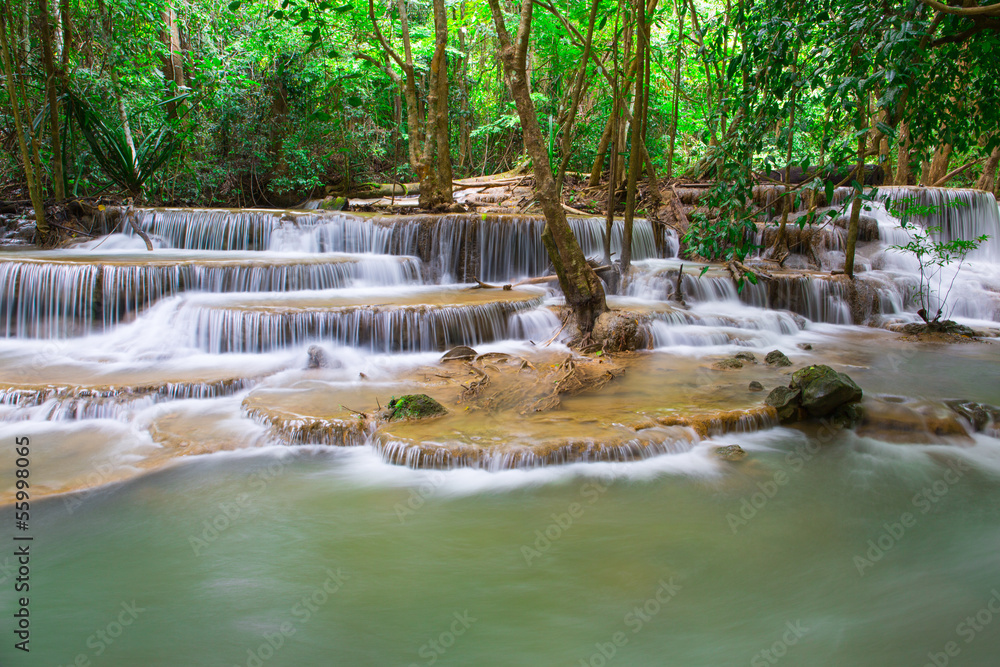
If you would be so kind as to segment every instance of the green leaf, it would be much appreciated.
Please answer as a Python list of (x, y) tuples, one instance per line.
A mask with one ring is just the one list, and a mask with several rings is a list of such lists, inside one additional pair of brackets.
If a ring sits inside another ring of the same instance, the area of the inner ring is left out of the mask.
[(235, 0), (232, 2), (230, 2), (228, 6), (229, 10), (234, 12), (238, 10), (242, 4), (242, 0)]
[(357, 96), (351, 96), (346, 99), (347, 104), (353, 107), (360, 107), (363, 103), (361, 98)]

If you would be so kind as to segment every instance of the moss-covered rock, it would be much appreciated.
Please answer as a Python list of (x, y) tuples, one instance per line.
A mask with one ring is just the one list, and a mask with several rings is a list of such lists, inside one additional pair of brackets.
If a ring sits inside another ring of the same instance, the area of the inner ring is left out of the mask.
[(845, 374), (840, 373), (825, 365), (815, 365), (796, 371), (792, 376), (791, 387), (802, 390), (801, 406), (813, 417), (824, 417), (830, 415), (842, 405), (859, 402), (864, 394), (855, 382)]
[(755, 380), (750, 382), (748, 386), (748, 390), (752, 392), (759, 392), (764, 390), (763, 384)]
[(726, 461), (734, 462), (743, 460), (747, 455), (746, 451), (738, 445), (725, 445), (716, 449), (714, 453), (716, 457)]
[(719, 370), (733, 370), (742, 369), (744, 364), (740, 359), (732, 358), (728, 358), (714, 363), (712, 368)]
[(773, 350), (765, 355), (765, 362), (769, 365), (784, 367), (793, 365), (786, 355), (779, 350)]
[(783, 387), (777, 387), (771, 391), (765, 400), (765, 404), (776, 409), (778, 417), (782, 422), (794, 421), (798, 418), (799, 408), (801, 400), (801, 391), (799, 388)]
[(398, 398), (392, 398), (387, 405), (385, 416), (389, 421), (394, 421), (406, 419), (419, 419), (447, 414), (447, 410), (436, 400), (425, 394), (416, 394), (412, 395), (405, 395)]

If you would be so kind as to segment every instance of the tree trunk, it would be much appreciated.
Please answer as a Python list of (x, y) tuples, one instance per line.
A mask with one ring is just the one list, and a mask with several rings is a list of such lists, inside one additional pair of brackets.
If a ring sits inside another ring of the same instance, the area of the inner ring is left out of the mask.
[(910, 185), (913, 177), (910, 165), (911, 156), (910, 153), (910, 136), (908, 123), (902, 122), (900, 126), (895, 177), (893, 183), (898, 186), (905, 185)]
[(1000, 146), (993, 149), (984, 166), (982, 173), (976, 183), (975, 188), (988, 192), (993, 192), (996, 188), (996, 177), (998, 166), (1000, 163)]
[[(867, 133), (862, 133), (858, 139), (858, 156), (855, 174), (855, 179), (858, 184), (855, 190), (855, 197), (852, 203), (851, 213), (848, 226), (845, 253), (845, 263), (844, 272), (849, 278), (854, 279), (854, 270), (856, 246), (858, 236), (860, 212), (862, 207), (862, 199), (864, 176), (864, 164), (866, 152)], [(859, 113), (863, 114), (863, 106), (859, 103)], [(860, 124), (864, 125), (864, 119)]]
[[(129, 121), (121, 92), (120, 84), (117, 72), (117, 57), (108, 67), (112, 84), (112, 89), (120, 119), (125, 140), (130, 153), (131, 164), (136, 165), (136, 151)], [(104, 34), (109, 50), (113, 50), (113, 24), (103, 0), (97, 0), (97, 4)]]
[(669, 132), (670, 137), (669, 142), (667, 173), (667, 179), (672, 178), (679, 113), (679, 96), (681, 80), (681, 71), (682, 51), (684, 35), (684, 17), (680, 10), (683, 5), (675, 1), (674, 5), (679, 25), (678, 42), (675, 57), (675, 64), (673, 86), (673, 99), (672, 120)]
[(369, 0), (369, 17), (377, 38), (386, 54), (394, 60), (404, 72), (403, 92), (407, 108), (408, 154), (410, 167), (417, 179), (422, 179), (426, 167), (421, 160), (421, 136), (420, 109), (418, 100), (409, 29), (406, 0), (397, 0), (397, 7), (400, 16), (401, 32), (404, 48), (403, 58), (393, 49), (380, 30), (374, 11), (374, 0)]
[(575, 315), (580, 332), (586, 338), (592, 333), (597, 317), (607, 309), (603, 287), (597, 275), (587, 261), (567, 221), (549, 162), (546, 147), (530, 92), (526, 69), (526, 55), (532, 20), (533, 0), (523, 0), (515, 46), (506, 28), (499, 0), (488, 0), (501, 45), (500, 54), (506, 76), (522, 125), (525, 149), (532, 160), (536, 194), (546, 219), (542, 239), (553, 264), (568, 305)]
[(65, 181), (63, 171), (63, 166), (60, 125), (59, 84), (59, 78), (55, 69), (52, 38), (52, 31), (48, 6), (48, 0), (38, 0), (38, 15), (39, 31), (41, 39), (43, 65), (46, 77), (45, 87), (49, 108), (49, 113), (52, 157), (51, 162), (51, 168), (53, 191), (55, 199), (60, 201), (65, 199)]
[(426, 138), (421, 162), (424, 166), (424, 173), (421, 179), (419, 200), (421, 208), (432, 209), (443, 207), (453, 202), (452, 193), (452, 169), (451, 165), (448, 118), (447, 24), (447, 18), (443, 0), (433, 0), (435, 35), (435, 49), (431, 60), (427, 103)]
[(626, 206), (623, 230), (621, 261), (621, 271), (623, 276), (627, 275), (630, 266), (633, 225), (636, 205), (637, 183), (642, 166), (643, 127), (644, 123), (644, 98), (648, 91), (644, 85), (645, 81), (646, 51), (648, 46), (645, 22), (645, 0), (636, 0), (634, 8), (636, 43), (635, 59), (637, 63), (635, 93), (633, 103), (631, 142), (626, 193)]
[[(166, 53), (163, 59), (163, 76), (168, 98), (172, 98), (178, 95), (181, 88), (185, 86), (185, 80), (183, 72), (183, 54), (181, 49), (179, 28), (175, 11), (169, 4), (160, 12), (164, 27), (161, 31), (161, 39), (166, 49)], [(175, 102), (168, 102), (167, 107), (168, 117), (176, 117), (177, 106)]]
[(929, 165), (927, 169), (921, 174), (921, 185), (931, 186), (938, 182), (948, 171), (948, 166), (952, 151), (952, 144), (943, 144), (936, 147)]
[(573, 90), (569, 110), (561, 127), (562, 137), (560, 150), (562, 155), (557, 176), (557, 189), (561, 195), (566, 171), (572, 152), (572, 131), (582, 94), (584, 90), (592, 43), (595, 22), (600, 0), (592, 0), (587, 32), (584, 45), (584, 51)]
[[(463, 174), (469, 173), (464, 169), (471, 161), (471, 142), (470, 135), (471, 131), (469, 98), (468, 77), (469, 56), (466, 45), (466, 31), (463, 25), (458, 31), (459, 43), (459, 49), (463, 54), (461, 62), (458, 68), (459, 90), (461, 96), (459, 126), (458, 165)], [(464, 23), (465, 13), (465, 4), (463, 0), (460, 9), (460, 15)]]
[[(10, 105), (30, 196), (36, 219), (36, 228), (40, 242), (46, 242), (50, 230), (45, 217), (44, 203), (36, 169), (38, 162), (35, 157), (37, 153), (34, 137), (26, 134), (26, 128), (22, 122), (21, 113), (21, 101), (14, 83), (16, 75), (21, 73), (14, 62), (8, 37), (8, 27), (13, 28), (8, 6), (4, 5), (0, 7), (0, 51)], [(29, 149), (28, 142), (33, 144)], [(10, 35), (16, 34), (11, 30)]]

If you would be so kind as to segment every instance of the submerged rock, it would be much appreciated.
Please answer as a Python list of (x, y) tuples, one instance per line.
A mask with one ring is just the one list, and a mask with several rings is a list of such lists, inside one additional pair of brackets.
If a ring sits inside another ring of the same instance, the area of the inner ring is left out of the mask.
[(727, 445), (715, 449), (714, 455), (721, 459), (727, 461), (735, 462), (744, 459), (747, 455), (746, 451), (738, 445)]
[(801, 405), (812, 417), (823, 417), (831, 414), (842, 405), (859, 402), (864, 394), (855, 382), (845, 374), (840, 373), (825, 365), (814, 365), (797, 371), (792, 375), (791, 386), (802, 391)]
[(436, 400), (425, 394), (413, 394), (391, 399), (387, 405), (385, 416), (389, 421), (408, 419), (419, 419), (447, 414), (447, 410)]
[(765, 355), (765, 362), (769, 365), (773, 365), (783, 367), (791, 366), (792, 363), (785, 354), (778, 350), (773, 350)]
[(477, 352), (472, 348), (468, 346), (456, 346), (447, 351), (441, 358), (441, 361), (464, 360), (474, 359), (477, 355)]
[(741, 351), (734, 355), (734, 358), (754, 364), (758, 363), (756, 356), (751, 352), (745, 351)]
[(713, 368), (720, 370), (734, 370), (743, 368), (743, 361), (736, 358), (730, 358), (728, 359), (724, 359), (713, 364)]
[(751, 381), (748, 386), (749, 391), (754, 392), (759, 392), (764, 390), (764, 386), (760, 382), (756, 381)]
[(307, 370), (317, 369), (327, 367), (328, 363), (326, 359), (325, 354), (322, 348), (316, 345), (313, 345), (308, 348), (308, 361), (306, 367)]
[(995, 430), (1000, 423), (1000, 408), (985, 404), (961, 400), (949, 400), (944, 402), (952, 412), (967, 420), (975, 432), (982, 432)]

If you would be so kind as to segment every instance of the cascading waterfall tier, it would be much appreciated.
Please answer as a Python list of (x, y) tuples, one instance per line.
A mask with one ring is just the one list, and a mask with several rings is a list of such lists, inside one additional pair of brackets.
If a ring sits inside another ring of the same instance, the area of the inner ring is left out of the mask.
[[(315, 252), (365, 252), (415, 256), (420, 258), (435, 282), (501, 281), (521, 276), (539, 276), (550, 272), (549, 258), (541, 239), (546, 220), (535, 216), (489, 215), (460, 214), (453, 215), (376, 216), (365, 218), (342, 215), (306, 230), (292, 229), (276, 230), (271, 248)], [(603, 255), (603, 238), (606, 221), (602, 218), (570, 218), (569, 223), (577, 237), (585, 254), (597, 257)], [(636, 219), (633, 230), (633, 258), (637, 260), (658, 256), (653, 226), (647, 220)], [(675, 231), (666, 228), (662, 242), (668, 256), (675, 256), (680, 245)], [(620, 256), (623, 222), (619, 220), (613, 224), (611, 243), (612, 256)]]
[[(130, 212), (139, 228), (159, 242), (173, 248), (205, 250), (267, 250), (272, 236), (278, 229), (299, 228), (314, 225), (321, 220), (339, 215), (331, 213), (260, 209), (221, 209), (152, 208), (146, 209), (135, 209)], [(119, 228), (126, 234), (135, 234), (130, 225), (118, 221)], [(106, 213), (109, 218), (120, 218), (122, 211), (118, 209), (110, 209)]]
[(329, 342), (372, 351), (420, 351), (441, 350), (454, 345), (470, 345), (509, 337), (511, 315), (541, 306), (544, 291), (528, 289), (502, 290), (454, 288), (399, 288), (394, 295), (368, 290), (340, 290), (228, 297), (207, 295), (194, 298), (179, 307), (177, 322), (191, 332), (193, 346), (210, 352), (261, 351), (296, 345), (315, 340)]
[(223, 292), (261, 292), (332, 289), (356, 284), (391, 285), (420, 283), (419, 261), (411, 257), (329, 254), (317, 255), (268, 253), (159, 250), (152, 253), (97, 253), (86, 251), (53, 251), (13, 253), (0, 257), (0, 326), (6, 337), (64, 337), (93, 331), (95, 323), (107, 327), (159, 300), (186, 291)]

